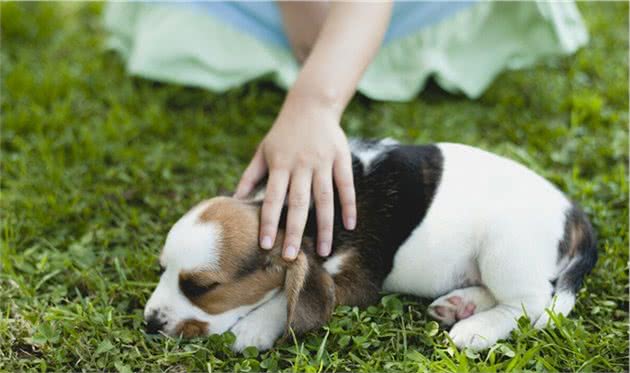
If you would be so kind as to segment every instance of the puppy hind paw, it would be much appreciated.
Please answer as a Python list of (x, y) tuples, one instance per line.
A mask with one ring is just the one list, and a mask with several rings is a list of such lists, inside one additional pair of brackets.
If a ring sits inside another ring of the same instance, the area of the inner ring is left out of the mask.
[(465, 301), (461, 296), (444, 296), (436, 300), (429, 306), (428, 311), (429, 315), (443, 324), (449, 326), (460, 320), (467, 318), (473, 315), (477, 307), (475, 303)]
[(486, 349), (490, 347), (496, 343), (497, 339), (490, 337), (484, 330), (475, 327), (474, 323), (467, 323), (465, 321), (456, 323), (448, 333), (454, 344), (461, 349), (468, 348), (474, 351), (478, 351)]
[(437, 299), (429, 305), (428, 311), (429, 315), (443, 324), (443, 325), (448, 326), (455, 324), (457, 321), (466, 319), (477, 313), (490, 309), (496, 305), (496, 300), (485, 287), (479, 286), (475, 286), (467, 288), (457, 289)]

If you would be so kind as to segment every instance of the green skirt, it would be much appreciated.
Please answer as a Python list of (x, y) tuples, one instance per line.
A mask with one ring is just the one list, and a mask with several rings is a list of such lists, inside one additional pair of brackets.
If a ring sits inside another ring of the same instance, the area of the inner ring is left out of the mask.
[[(499, 73), (507, 69), (518, 69), (530, 66), (541, 59), (573, 53), (588, 42), (588, 34), (575, 4), (571, 2), (528, 1), (524, 2), (479, 2), (442, 20), (384, 44), (359, 83), (358, 91), (374, 100), (405, 101), (413, 99), (424, 87), (431, 75), (443, 89), (455, 93), (462, 93), (471, 98), (479, 97)], [(149, 79), (204, 88), (212, 91), (221, 92), (261, 77), (267, 77), (286, 90), (295, 80), (300, 68), (288, 47), (256, 37), (195, 8), (155, 2), (112, 2), (107, 5), (104, 22), (109, 34), (107, 46), (119, 52), (131, 74)]]

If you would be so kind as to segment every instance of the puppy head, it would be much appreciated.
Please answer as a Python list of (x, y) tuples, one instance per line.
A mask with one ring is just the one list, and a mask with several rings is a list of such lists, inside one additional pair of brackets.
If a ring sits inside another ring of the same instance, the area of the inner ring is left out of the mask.
[[(278, 245), (268, 252), (258, 247), (259, 205), (225, 197), (217, 197), (201, 203), (190, 210), (171, 228), (160, 256), (160, 265), (164, 270), (157, 286), (144, 309), (148, 333), (162, 332), (168, 335), (190, 337), (221, 333), (230, 329), (241, 318), (270, 299), (278, 292), (284, 290), (287, 298), (288, 324), (298, 330), (306, 330), (324, 323), (330, 315), (334, 301), (334, 285), (331, 277), (302, 252), (294, 262), (286, 262), (281, 257), (282, 232), (278, 234), (276, 241)], [(326, 301), (310, 299), (324, 295)]]

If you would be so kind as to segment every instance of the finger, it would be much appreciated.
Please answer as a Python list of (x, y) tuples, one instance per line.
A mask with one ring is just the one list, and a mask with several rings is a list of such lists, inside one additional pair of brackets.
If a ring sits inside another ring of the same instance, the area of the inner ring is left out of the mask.
[(267, 184), (261, 214), (260, 246), (265, 249), (272, 249), (277, 232), (279, 218), (286, 194), (289, 181), (289, 175), (288, 171), (281, 169), (272, 169)]
[(242, 176), (237, 187), (234, 197), (239, 198), (244, 198), (248, 195), (267, 172), (267, 166), (262, 152), (259, 148), (248, 166)]
[(313, 194), (316, 206), (318, 233), (318, 241), (317, 251), (320, 256), (327, 256), (331, 253), (331, 248), (333, 232), (334, 210), (334, 205), (332, 179), (332, 170), (328, 168), (318, 170), (314, 175), (313, 182)]
[(306, 169), (302, 169), (293, 173), (291, 177), (289, 194), (288, 199), (288, 209), (285, 238), (283, 255), (285, 259), (293, 260), (297, 255), (300, 246), (303, 233), (308, 214), (310, 200), (310, 196), (312, 176), (312, 172)]
[(356, 226), (356, 214), (355, 191), (353, 180), (352, 166), (351, 157), (349, 152), (345, 152), (339, 155), (335, 161), (333, 170), (335, 183), (337, 187), (342, 210), (343, 221), (346, 229), (353, 230)]

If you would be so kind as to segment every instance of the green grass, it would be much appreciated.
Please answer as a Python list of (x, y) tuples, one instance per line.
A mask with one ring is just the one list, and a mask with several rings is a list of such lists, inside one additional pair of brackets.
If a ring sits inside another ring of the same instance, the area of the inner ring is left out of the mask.
[(314, 371), (378, 370), (445, 371), (555, 370), (628, 371), (628, 3), (580, 3), (591, 33), (591, 43), (575, 56), (539, 64), (536, 68), (502, 74), (480, 100), (472, 101), (431, 88), (409, 103), (383, 103), (355, 97), (342, 121), (349, 135), (368, 137), (392, 136), (409, 143), (448, 141), (472, 144), (518, 160), (547, 177), (584, 206), (599, 233), (600, 260), (580, 293), (575, 311), (556, 328), (537, 332), (523, 319), (510, 339), (483, 353), (459, 352), (445, 339), (445, 332), (426, 316), (427, 301), (401, 296), (385, 296), (380, 304), (364, 310), (340, 306), (328, 327), (262, 354), (252, 349), (236, 355), (226, 347), (232, 335), (189, 341), (146, 337), (142, 332), (142, 309), (157, 279), (157, 254), (169, 226), (196, 201), (233, 187), (255, 147), (272, 122), (284, 93), (261, 80), (222, 95), (128, 77), (118, 57), (104, 50), (104, 34), (100, 22), (101, 3), (2, 4), (1, 93), (2, 123), (1, 141), (0, 342), (0, 371), (35, 370), (180, 370), (248, 371), (288, 369)]

